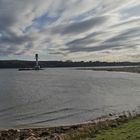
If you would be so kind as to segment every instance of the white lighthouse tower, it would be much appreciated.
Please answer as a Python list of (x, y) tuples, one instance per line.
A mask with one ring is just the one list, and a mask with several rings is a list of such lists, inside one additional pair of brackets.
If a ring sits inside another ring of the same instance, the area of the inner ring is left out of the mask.
[(40, 70), (39, 62), (38, 59), (39, 59), (38, 54), (35, 54), (36, 63), (35, 68), (35, 70)]

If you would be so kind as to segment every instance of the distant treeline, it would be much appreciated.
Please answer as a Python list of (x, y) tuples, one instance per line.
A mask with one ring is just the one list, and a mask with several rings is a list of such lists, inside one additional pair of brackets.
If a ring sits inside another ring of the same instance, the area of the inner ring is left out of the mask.
[[(104, 66), (131, 66), (140, 65), (140, 62), (98, 62), (100, 61), (92, 62), (93, 61), (86, 62), (82, 61), (78, 62), (68, 61), (40, 61), (39, 63), (42, 68), (49, 67), (51, 68), (56, 67), (91, 67), (95, 66), (93, 67)], [(33, 61), (28, 61), (12, 60), (6, 60), (8, 61), (3, 60), (5, 61), (0, 61), (0, 68), (31, 68), (35, 66), (35, 62)]]

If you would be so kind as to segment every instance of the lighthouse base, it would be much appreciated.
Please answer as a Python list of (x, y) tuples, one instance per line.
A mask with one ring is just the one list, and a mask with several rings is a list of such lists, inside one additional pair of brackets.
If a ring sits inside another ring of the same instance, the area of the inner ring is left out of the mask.
[(38, 65), (39, 66), (35, 66), (35, 70), (40, 70), (40, 66)]
[(39, 67), (41, 66), (36, 66), (33, 68), (21, 68), (17, 70), (21, 71), (25, 71), (38, 70), (36, 71), (41, 70), (45, 70)]

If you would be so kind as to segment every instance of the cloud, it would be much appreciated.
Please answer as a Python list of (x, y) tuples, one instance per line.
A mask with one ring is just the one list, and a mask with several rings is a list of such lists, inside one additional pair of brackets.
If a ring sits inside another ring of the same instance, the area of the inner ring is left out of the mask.
[(91, 29), (97, 28), (97, 27), (102, 25), (107, 19), (109, 17), (103, 16), (99, 17), (95, 17), (91, 19), (86, 20), (81, 22), (79, 22), (68, 24), (64, 24), (57, 26), (53, 29), (52, 28), (52, 33), (56, 34), (54, 33), (56, 33), (64, 35), (67, 34), (79, 34), (85, 32), (86, 32)]
[(64, 60), (62, 59), (85, 60), (97, 60), (116, 61), (114, 60), (121, 61), (126, 60), (139, 61), (140, 57), (138, 57), (139, 53), (140, 45), (140, 30), (140, 2), (136, 0), (95, 0), (68, 0), (70, 1), (62, 0), (21, 0), (23, 1), (15, 0), (0, 0), (0, 57), (7, 56), (11, 56), (14, 58), (18, 58), (18, 56), (22, 56), (26, 55), (27, 57), (35, 53), (39, 53), (43, 58), (52, 59), (58, 58)]

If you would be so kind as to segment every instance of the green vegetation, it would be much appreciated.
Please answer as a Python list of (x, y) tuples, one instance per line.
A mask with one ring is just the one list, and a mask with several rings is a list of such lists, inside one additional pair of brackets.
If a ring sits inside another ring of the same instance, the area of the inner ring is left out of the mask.
[[(131, 119), (127, 122), (117, 124), (117, 126), (114, 122), (113, 124), (100, 129), (95, 131), (95, 128), (91, 129), (92, 128), (81, 128), (83, 129), (83, 133), (81, 130), (81, 132), (78, 130), (74, 130), (76, 131), (72, 134), (76, 136), (74, 137), (70, 136), (70, 137), (65, 138), (65, 140), (140, 140), (140, 117), (136, 117), (138, 118)], [(77, 132), (77, 137), (76, 135)]]
[(127, 123), (121, 124), (121, 125), (117, 127), (112, 129), (111, 127), (109, 130), (104, 130), (94, 138), (89, 138), (91, 137), (84, 139), (87, 140), (140, 140), (140, 117), (132, 120), (131, 120)]

